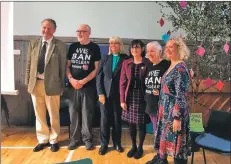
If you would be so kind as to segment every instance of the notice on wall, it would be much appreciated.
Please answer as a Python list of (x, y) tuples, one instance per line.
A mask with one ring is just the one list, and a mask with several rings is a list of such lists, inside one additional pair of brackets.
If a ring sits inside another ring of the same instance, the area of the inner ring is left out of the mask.
[(191, 113), (190, 116), (190, 131), (193, 132), (204, 132), (202, 117), (202, 113)]

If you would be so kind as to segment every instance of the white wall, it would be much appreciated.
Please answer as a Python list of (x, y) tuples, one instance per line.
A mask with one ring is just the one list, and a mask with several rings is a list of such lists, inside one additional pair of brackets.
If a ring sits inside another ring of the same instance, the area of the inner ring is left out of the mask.
[(14, 2), (14, 35), (40, 35), (40, 22), (45, 18), (49, 17), (54, 19), (57, 23), (58, 27), (56, 32), (56, 36), (61, 36), (72, 37), (76, 36), (76, 31), (78, 24), (85, 23), (89, 24), (92, 28), (92, 38), (107, 38), (114, 35), (120, 36), (122, 38), (156, 39), (161, 39), (162, 34), (172, 29), (171, 23), (166, 21), (165, 25), (162, 28), (157, 22), (161, 17), (160, 10), (160, 6), (154, 2)]
[(17, 94), (17, 91), (15, 90), (14, 73), (14, 59), (13, 40), (13, 2), (2, 2), (1, 5), (1, 94)]

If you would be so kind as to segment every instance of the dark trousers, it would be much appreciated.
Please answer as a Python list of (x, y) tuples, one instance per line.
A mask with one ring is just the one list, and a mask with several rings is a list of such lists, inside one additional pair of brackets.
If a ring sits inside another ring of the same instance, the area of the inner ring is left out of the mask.
[(122, 110), (120, 106), (120, 104), (119, 95), (115, 96), (112, 95), (108, 97), (110, 98), (106, 98), (106, 102), (104, 105), (100, 103), (101, 118), (100, 127), (100, 136), (101, 144), (102, 146), (106, 146), (109, 144), (110, 136), (110, 127), (112, 127), (112, 140), (114, 145), (121, 145), (121, 137), (122, 125), (121, 116)]
[(96, 93), (96, 88), (93, 84), (93, 86), (89, 86), (82, 88), (78, 90), (74, 89), (73, 88), (69, 89), (69, 99), (70, 97), (69, 109), (71, 125), (70, 126), (70, 141), (73, 142), (80, 143), (82, 136), (82, 139), (85, 144), (90, 142), (91, 144), (92, 142), (92, 125), (95, 107), (96, 107), (97, 94)]
[(189, 160), (180, 159), (174, 158), (174, 164), (187, 164), (187, 161)]

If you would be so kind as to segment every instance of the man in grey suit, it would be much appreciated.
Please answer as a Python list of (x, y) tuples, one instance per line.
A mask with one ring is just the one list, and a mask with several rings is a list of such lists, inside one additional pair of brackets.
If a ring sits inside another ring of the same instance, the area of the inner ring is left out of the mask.
[[(54, 152), (59, 151), (58, 138), (60, 131), (59, 106), (60, 108), (60, 95), (63, 93), (64, 87), (65, 70), (66, 58), (67, 49), (65, 43), (57, 39), (53, 35), (56, 30), (56, 22), (51, 19), (46, 19), (42, 21), (42, 33), (43, 37), (30, 41), (28, 48), (27, 60), (26, 69), (25, 84), (28, 85), (28, 92), (31, 94), (36, 118), (36, 130), (37, 138), (39, 143), (33, 150), (34, 152), (38, 152), (51, 144), (51, 151)], [(51, 133), (49, 130), (46, 119), (46, 110), (47, 108), (50, 117), (51, 127)]]

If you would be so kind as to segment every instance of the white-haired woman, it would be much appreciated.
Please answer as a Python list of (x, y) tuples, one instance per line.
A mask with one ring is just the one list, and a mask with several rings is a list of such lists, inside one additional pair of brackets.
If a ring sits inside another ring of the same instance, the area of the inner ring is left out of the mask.
[(158, 109), (159, 93), (161, 86), (161, 78), (170, 65), (170, 61), (166, 60), (162, 58), (162, 48), (160, 44), (158, 42), (154, 41), (149, 43), (148, 43), (146, 47), (146, 52), (147, 56), (151, 63), (147, 66), (147, 72), (145, 80), (145, 84), (146, 88), (145, 93), (146, 103), (147, 101), (146, 108), (146, 113), (149, 114), (153, 124), (153, 132), (155, 132), (156, 122), (156, 116)]
[(155, 133), (157, 117), (158, 106), (159, 98), (159, 94), (161, 86), (161, 79), (164, 73), (166, 72), (170, 65), (170, 61), (163, 59), (162, 51), (162, 47), (161, 46), (157, 41), (153, 41), (153, 42), (148, 43), (146, 47), (146, 56), (150, 61), (151, 62), (147, 67), (147, 72), (145, 80), (145, 84), (146, 88), (145, 92), (146, 106), (146, 113), (149, 115), (152, 122), (153, 128), (153, 133)]
[(96, 79), (97, 83), (97, 91), (99, 98), (101, 115), (100, 130), (100, 134), (101, 146), (99, 150), (99, 155), (103, 155), (107, 152), (110, 136), (110, 128), (112, 125), (112, 135), (113, 145), (115, 149), (119, 152), (123, 152), (123, 149), (121, 145), (121, 135), (122, 125), (121, 116), (122, 110), (120, 106), (120, 96), (119, 89), (120, 74), (123, 61), (129, 57), (125, 53), (124, 47), (122, 42), (119, 37), (111, 37), (109, 40), (109, 53), (104, 58), (101, 63), (99, 71)]
[(188, 157), (191, 153), (190, 139), (189, 126), (189, 110), (186, 97), (189, 86), (189, 81), (190, 77), (188, 69), (184, 61), (189, 57), (189, 51), (185, 43), (179, 38), (168, 40), (165, 49), (165, 55), (171, 62), (170, 66), (163, 76), (161, 82), (161, 88), (159, 100), (159, 107), (157, 119), (157, 128), (155, 134), (155, 138), (154, 147), (157, 152), (157, 154), (149, 164), (168, 164), (167, 156), (172, 156), (174, 159), (174, 164), (187, 164)]

